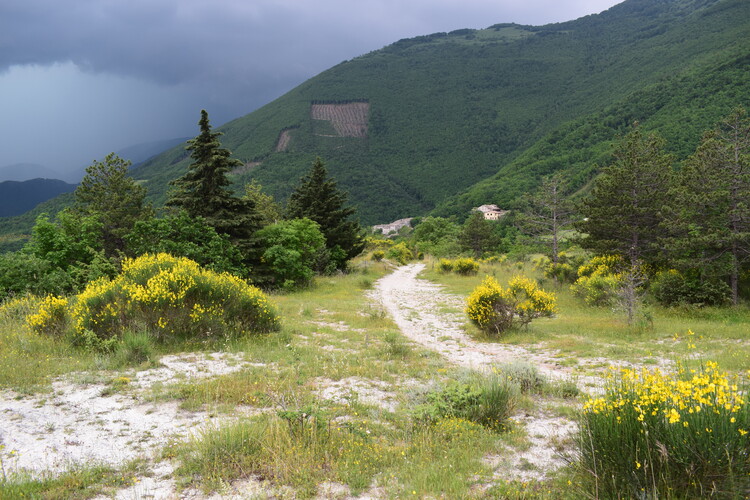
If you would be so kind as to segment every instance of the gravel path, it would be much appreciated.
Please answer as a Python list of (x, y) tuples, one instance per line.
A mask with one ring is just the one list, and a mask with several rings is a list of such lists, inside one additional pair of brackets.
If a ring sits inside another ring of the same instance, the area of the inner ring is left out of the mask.
[(399, 327), (403, 334), (415, 342), (439, 353), (456, 365), (475, 370), (485, 370), (495, 365), (516, 361), (524, 361), (534, 364), (544, 374), (552, 378), (569, 377), (570, 373), (567, 369), (557, 366), (554, 358), (548, 353), (543, 354), (532, 352), (527, 348), (499, 343), (478, 342), (463, 332), (463, 326), (467, 320), (463, 311), (465, 304), (463, 298), (446, 293), (441, 286), (416, 277), (426, 266), (421, 263), (403, 266), (381, 279), (375, 284), (373, 297), (383, 305)]
[[(532, 352), (524, 347), (495, 343), (478, 342), (465, 334), (462, 327), (466, 321), (463, 298), (446, 293), (441, 286), (416, 277), (426, 266), (421, 263), (403, 266), (376, 282), (372, 297), (383, 305), (406, 337), (419, 344), (439, 353), (455, 365), (474, 370), (485, 371), (496, 365), (516, 361), (523, 361), (534, 365), (550, 379), (568, 378), (572, 374), (565, 368), (557, 366), (550, 353)], [(566, 461), (555, 451), (577, 431), (576, 422), (538, 410), (535, 414), (526, 414), (515, 417), (526, 429), (530, 446), (526, 451), (487, 457), (487, 462), (495, 468), (495, 476), (497, 480), (513, 479), (524, 481), (546, 478), (547, 474), (564, 465)]]

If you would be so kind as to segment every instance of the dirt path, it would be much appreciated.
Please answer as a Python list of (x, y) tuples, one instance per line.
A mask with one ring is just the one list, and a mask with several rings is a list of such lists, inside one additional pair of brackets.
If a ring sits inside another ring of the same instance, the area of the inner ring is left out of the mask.
[[(464, 298), (446, 293), (439, 285), (417, 277), (426, 265), (419, 263), (400, 267), (375, 283), (372, 297), (383, 305), (406, 337), (423, 346), (439, 353), (455, 365), (474, 370), (483, 371), (504, 363), (523, 361), (534, 365), (550, 379), (568, 378), (572, 375), (567, 368), (557, 366), (551, 353), (532, 352), (527, 348), (499, 343), (478, 342), (464, 333), (462, 326), (467, 321), (463, 312)], [(511, 478), (523, 481), (531, 479), (542, 479), (550, 472), (563, 465), (565, 460), (554, 451), (571, 438), (577, 427), (574, 422), (542, 410), (516, 417), (519, 423), (525, 426), (531, 446), (524, 452), (511, 454), (511, 458), (495, 456), (487, 457), (487, 461), (496, 469), (496, 478)]]
[(552, 353), (537, 353), (523, 347), (497, 343), (479, 342), (464, 333), (462, 326), (467, 320), (464, 311), (464, 298), (446, 293), (441, 286), (416, 277), (425, 268), (424, 264), (419, 263), (400, 267), (391, 274), (378, 281), (375, 286), (374, 298), (382, 304), (400, 328), (403, 334), (415, 342), (439, 353), (456, 365), (475, 370), (485, 370), (495, 365), (517, 361), (523, 361), (534, 364), (545, 375), (555, 378), (569, 377), (572, 373), (567, 369), (556, 365), (556, 361)]

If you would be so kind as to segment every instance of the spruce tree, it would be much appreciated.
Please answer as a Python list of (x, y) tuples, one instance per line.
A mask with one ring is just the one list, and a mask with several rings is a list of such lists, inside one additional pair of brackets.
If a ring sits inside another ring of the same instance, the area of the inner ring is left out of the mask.
[(588, 236), (582, 240), (582, 245), (600, 254), (617, 254), (623, 256), (634, 269), (641, 261), (652, 264), (660, 263), (665, 257), (662, 245), (663, 230), (662, 225), (663, 212), (672, 178), (671, 157), (663, 152), (664, 140), (656, 135), (644, 136), (636, 123), (634, 130), (629, 133), (615, 149), (613, 163), (603, 169), (601, 176), (597, 178), (591, 193), (578, 207), (584, 219), (575, 226)]
[(326, 241), (326, 247), (329, 252), (330, 261), (336, 269), (344, 269), (347, 261), (361, 253), (364, 248), (364, 242), (361, 236), (361, 228), (358, 222), (350, 219), (356, 212), (355, 208), (346, 206), (347, 194), (338, 189), (335, 180), (328, 177), (327, 171), (322, 160), (318, 157), (313, 163), (309, 174), (301, 179), (299, 184), (290, 195), (287, 205), (287, 213), (289, 218), (301, 218), (306, 217), (318, 223)]
[(250, 254), (254, 244), (252, 239), (253, 235), (260, 227), (260, 219), (256, 213), (253, 200), (239, 198), (233, 194), (227, 174), (234, 168), (243, 164), (240, 160), (231, 158), (231, 151), (221, 147), (219, 139), (222, 133), (212, 132), (207, 111), (201, 109), (201, 117), (199, 122), (200, 134), (193, 139), (189, 140), (187, 148), (193, 161), (184, 175), (171, 183), (176, 188), (170, 195), (167, 205), (184, 209), (192, 217), (201, 217), (220, 234), (227, 234), (246, 256)]
[(727, 279), (733, 303), (737, 305), (739, 298), (739, 277), (750, 261), (750, 122), (744, 109), (738, 108), (719, 124), (717, 129), (706, 134), (695, 153), (683, 165), (678, 186), (673, 195), (677, 207), (672, 225), (678, 231), (669, 246), (678, 257), (684, 269), (698, 271), (701, 281), (719, 278)]

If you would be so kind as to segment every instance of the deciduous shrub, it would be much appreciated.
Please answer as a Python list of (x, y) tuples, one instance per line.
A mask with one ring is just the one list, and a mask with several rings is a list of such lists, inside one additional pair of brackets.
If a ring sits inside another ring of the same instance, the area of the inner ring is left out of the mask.
[(319, 224), (307, 218), (302, 218), (278, 222), (265, 227), (257, 232), (256, 236), (262, 250), (261, 264), (258, 269), (264, 276), (264, 282), (268, 282), (271, 286), (290, 288), (307, 285), (313, 278), (315, 273), (316, 259), (325, 248), (325, 238), (320, 230)]
[(727, 284), (719, 280), (710, 280), (690, 279), (676, 270), (672, 269), (657, 273), (650, 285), (650, 290), (655, 299), (661, 304), (668, 307), (682, 304), (686, 304), (702, 306), (707, 305), (719, 305), (727, 303), (730, 299), (731, 291)]
[(542, 290), (536, 282), (524, 276), (517, 275), (509, 281), (507, 289), (500, 286), (493, 277), (487, 276), (468, 298), (466, 311), (471, 321), (482, 330), (490, 334), (500, 334), (509, 329), (519, 326), (526, 325), (534, 319), (541, 317), (551, 317), (556, 311), (556, 298), (554, 294)]
[(404, 242), (400, 242), (389, 249), (387, 253), (388, 257), (395, 260), (399, 263), (403, 265), (414, 259), (414, 255), (412, 251), (408, 248)]
[(453, 267), (454, 261), (449, 259), (441, 258), (438, 263), (438, 270), (443, 273), (448, 273), (453, 271)]
[(101, 279), (91, 283), (76, 299), (71, 313), (76, 337), (82, 340), (94, 338), (102, 340), (118, 337), (128, 328), (143, 327), (161, 339), (174, 336), (185, 337), (210, 337), (234, 334), (247, 334), (271, 331), (278, 327), (278, 318), (264, 293), (237, 277), (224, 273), (220, 274), (202, 268), (193, 261), (164, 254), (146, 254), (135, 259), (125, 259), (121, 274), (112, 280)]
[(471, 275), (477, 275), (479, 268), (479, 263), (475, 260), (471, 258), (458, 258), (453, 260), (447, 259), (440, 259), (438, 263), (438, 270), (443, 273), (454, 272), (457, 274), (466, 276)]
[(720, 370), (716, 363), (707, 361), (697, 370), (680, 369), (675, 373), (664, 373), (660, 369), (620, 370), (609, 379), (604, 396), (591, 398), (585, 403), (580, 427), (579, 452), (582, 471), (590, 476), (590, 492), (601, 498), (702, 498), (715, 495), (720, 498), (740, 498), (750, 489), (750, 438), (750, 408), (746, 400), (747, 388), (739, 385), (737, 380)]
[(553, 279), (560, 283), (574, 283), (579, 277), (577, 270), (585, 263), (585, 258), (581, 255), (568, 252), (559, 252), (557, 263), (548, 260), (546, 264), (543, 268), (544, 277)]
[(453, 271), (460, 275), (476, 275), (479, 270), (479, 266), (478, 262), (471, 258), (458, 258), (453, 261)]
[(374, 250), (372, 253), (371, 258), (373, 261), (380, 262), (385, 256), (385, 252), (381, 250)]

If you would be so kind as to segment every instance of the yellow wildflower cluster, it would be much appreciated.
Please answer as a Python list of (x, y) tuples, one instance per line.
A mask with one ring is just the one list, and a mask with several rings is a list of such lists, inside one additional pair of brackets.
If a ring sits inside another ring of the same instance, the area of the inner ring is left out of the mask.
[[(747, 459), (750, 448), (750, 407), (747, 403), (747, 388), (738, 376), (732, 376), (721, 370), (715, 362), (705, 361), (696, 369), (686, 369), (681, 362), (676, 371), (666, 373), (660, 369), (613, 369), (604, 397), (590, 398), (583, 406), (579, 447), (583, 470), (597, 471), (596, 478), (605, 477), (612, 481), (598, 481), (601, 497), (686, 498), (703, 498), (707, 491), (727, 492), (726, 498), (743, 497), (750, 486), (750, 463)], [(688, 331), (688, 338), (692, 339), (693, 333)]]
[(490, 264), (501, 264), (506, 263), (507, 259), (507, 255), (493, 255), (480, 259), (480, 262)]
[(68, 300), (64, 298), (50, 295), (43, 299), (39, 305), (36, 313), (28, 315), (26, 318), (27, 325), (34, 331), (41, 334), (54, 335), (58, 335), (64, 333), (67, 315)]
[[(686, 428), (690, 426), (688, 415), (708, 412), (725, 416), (734, 424), (737, 420), (733, 415), (743, 410), (746, 403), (744, 395), (726, 372), (721, 371), (715, 362), (707, 360), (700, 371), (689, 372), (681, 368), (676, 375), (665, 373), (658, 368), (650, 369), (644, 368), (639, 371), (621, 368), (617, 384), (608, 393), (606, 397), (591, 398), (584, 405), (584, 413), (621, 413), (626, 409), (634, 411), (637, 421), (643, 422), (654, 417), (660, 418), (670, 424), (679, 424)], [(710, 432), (709, 428), (698, 428), (698, 432)], [(742, 434), (748, 429), (738, 429), (737, 433)]]
[(493, 277), (487, 276), (468, 298), (466, 311), (470, 319), (481, 329), (489, 333), (499, 333), (518, 325), (524, 325), (539, 317), (550, 317), (557, 312), (555, 295), (541, 289), (535, 281), (523, 276), (517, 275), (510, 280), (507, 289), (500, 286)]
[(269, 331), (277, 326), (278, 318), (264, 293), (237, 277), (226, 273), (219, 274), (202, 268), (192, 260), (163, 254), (145, 254), (137, 259), (127, 259), (123, 264), (122, 273), (113, 280), (102, 279), (91, 283), (78, 297), (72, 312), (76, 333), (83, 335), (90, 331), (100, 338), (109, 338), (120, 334), (122, 330), (135, 323), (145, 326), (158, 335), (205, 336), (225, 334), (229, 331), (248, 332)]
[(13, 319), (24, 319), (31, 313), (36, 311), (41, 301), (39, 297), (32, 295), (26, 295), (6, 300), (0, 304), (0, 320)]

